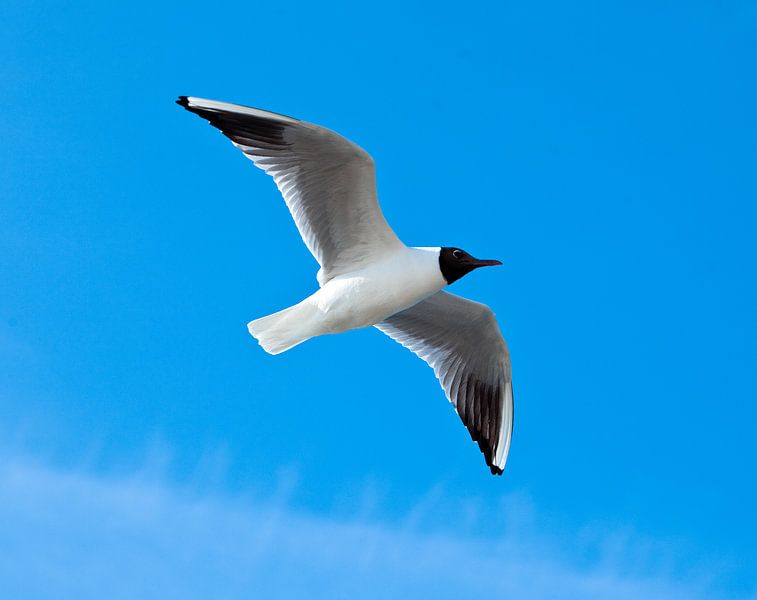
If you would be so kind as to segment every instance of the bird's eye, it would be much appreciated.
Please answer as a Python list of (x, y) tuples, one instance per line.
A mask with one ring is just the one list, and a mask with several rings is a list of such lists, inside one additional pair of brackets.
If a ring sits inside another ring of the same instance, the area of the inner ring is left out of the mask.
[(454, 258), (458, 259), (462, 258), (463, 255), (462, 251), (458, 250), (453, 250), (452, 255)]

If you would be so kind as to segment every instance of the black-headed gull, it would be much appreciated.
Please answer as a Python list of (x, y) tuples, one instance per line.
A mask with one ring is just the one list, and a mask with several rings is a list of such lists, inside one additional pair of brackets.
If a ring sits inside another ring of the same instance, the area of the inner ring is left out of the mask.
[(508, 455), (513, 427), (513, 399), (509, 353), (492, 311), (486, 306), (440, 290), (478, 267), (502, 264), (495, 260), (478, 260), (457, 247), (409, 247), (401, 242), (386, 222), (377, 199), (373, 159), (364, 150), (331, 130), (289, 117), (249, 107), (182, 95), (176, 103), (202, 117), (228, 137), (254, 164), (272, 176), (291, 213), (304, 242), (321, 266), (316, 277), (321, 289), (294, 306), (248, 323), (249, 332), (269, 354), (279, 354), (315, 336), (374, 326), (425, 360), (433, 369), (444, 390), (494, 474), (502, 474)]

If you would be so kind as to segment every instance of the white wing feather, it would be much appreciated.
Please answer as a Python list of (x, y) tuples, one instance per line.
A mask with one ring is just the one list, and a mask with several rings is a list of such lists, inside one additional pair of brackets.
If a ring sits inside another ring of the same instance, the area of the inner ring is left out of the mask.
[(376, 327), (416, 354), (432, 367), (444, 390), (473, 439), (479, 446), (493, 474), (501, 474), (505, 466), (511, 442), (514, 414), (510, 356), (493, 313), (487, 306), (444, 292), (438, 292), (417, 304), (382, 321)]
[(272, 176), (288, 207), (305, 244), (321, 266), (318, 277), (321, 286), (337, 275), (352, 271), (404, 246), (386, 222), (377, 199), (374, 163), (369, 154), (359, 147), (331, 130), (289, 117), (249, 107), (192, 97), (180, 97), (179, 104), (203, 118), (220, 130), (257, 166)]

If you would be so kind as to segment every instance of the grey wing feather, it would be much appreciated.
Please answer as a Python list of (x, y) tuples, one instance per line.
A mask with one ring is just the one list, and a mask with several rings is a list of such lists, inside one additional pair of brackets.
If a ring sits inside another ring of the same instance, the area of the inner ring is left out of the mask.
[(393, 315), (375, 326), (416, 354), (432, 367), (444, 390), (473, 439), (479, 446), (492, 473), (501, 474), (505, 466), (512, 436), (513, 418), (513, 399), (511, 369), (509, 353), (493, 313), (487, 306), (444, 292), (439, 292), (410, 308)]
[(289, 117), (253, 108), (205, 99), (182, 96), (177, 102), (186, 109), (202, 117), (228, 137), (254, 164), (272, 176), (292, 215), (303, 240), (322, 268), (318, 276), (321, 285), (337, 275), (354, 270), (403, 245), (386, 222), (377, 199), (374, 163), (370, 156), (362, 149), (331, 130)]

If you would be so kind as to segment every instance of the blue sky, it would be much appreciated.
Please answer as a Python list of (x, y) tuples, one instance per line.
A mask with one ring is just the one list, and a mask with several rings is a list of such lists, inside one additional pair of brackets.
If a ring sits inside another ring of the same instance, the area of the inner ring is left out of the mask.
[[(756, 354), (757, 96), (757, 8), (752, 2), (519, 3), (442, 4), (266, 3), (58, 3), (9, 1), (0, 6), (0, 483), (0, 582), (18, 598), (173, 597), (395, 597), (404, 593), (450, 599), (486, 593), (523, 598), (757, 598)], [(281, 356), (267, 356), (246, 333), (246, 322), (292, 304), (314, 290), (317, 265), (302, 244), (275, 186), (216, 131), (172, 103), (180, 93), (253, 105), (323, 124), (351, 138), (374, 156), (383, 211), (399, 236), (410, 245), (455, 245), (505, 264), (458, 281), (452, 290), (492, 306), (511, 348), (517, 407), (513, 443), (506, 474), (493, 479), (425, 364), (373, 329), (313, 340)]]

